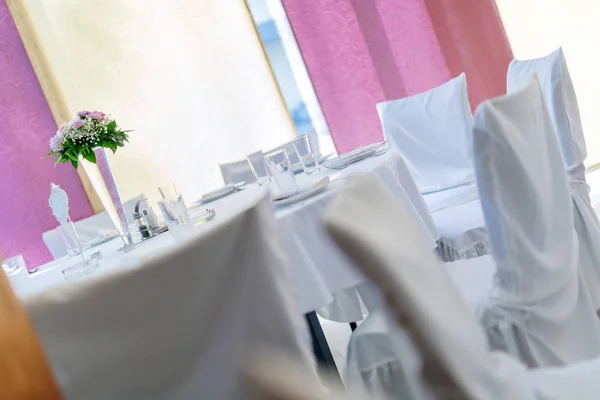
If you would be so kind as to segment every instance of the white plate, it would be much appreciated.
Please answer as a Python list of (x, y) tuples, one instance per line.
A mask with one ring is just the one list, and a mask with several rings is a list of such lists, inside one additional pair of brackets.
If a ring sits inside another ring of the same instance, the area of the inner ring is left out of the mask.
[(329, 153), (325, 155), (320, 155), (318, 160), (319, 164), (321, 164), (334, 155), (336, 153)]
[(83, 247), (88, 248), (98, 246), (107, 242), (114, 239), (119, 237), (119, 233), (118, 232), (114, 232), (91, 240), (83, 245)]
[(216, 214), (214, 209), (212, 208), (208, 208), (206, 209), (196, 210), (192, 211), (192, 209), (189, 210), (190, 220), (191, 218), (193, 224), (196, 225), (201, 224), (207, 222), (211, 220), (215, 217)]
[(329, 182), (329, 178), (327, 177), (318, 181), (309, 189), (294, 195), (276, 200), (273, 201), (273, 204), (278, 207), (282, 207), (290, 205), (304, 200), (321, 193), (327, 189)]
[(228, 184), (228, 185), (209, 193), (204, 194), (201, 199), (195, 202), (199, 204), (205, 204), (216, 200), (231, 194), (238, 190), (242, 190), (236, 188), (236, 184)]
[(271, 191), (271, 197), (273, 201), (279, 201), (293, 196), (297, 194), (298, 192), (298, 188), (296, 188), (283, 192), (279, 191), (273, 184)]
[(331, 159), (327, 160), (323, 165), (328, 168), (333, 169), (340, 169), (345, 168), (351, 164), (372, 156), (383, 146), (384, 146), (386, 142), (379, 142), (368, 145)]

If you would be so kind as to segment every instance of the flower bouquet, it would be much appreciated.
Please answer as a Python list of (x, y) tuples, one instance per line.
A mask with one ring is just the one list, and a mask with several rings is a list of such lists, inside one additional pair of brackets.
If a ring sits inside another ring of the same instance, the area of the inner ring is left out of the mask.
[(110, 116), (99, 111), (80, 111), (74, 119), (62, 124), (55, 135), (50, 141), (50, 151), (47, 155), (55, 158), (55, 165), (58, 163), (66, 163), (70, 162), (74, 168), (78, 167), (80, 157), (92, 163), (96, 164), (96, 155), (94, 148), (102, 147), (110, 149), (114, 154), (118, 147), (123, 147), (125, 142), (129, 142), (127, 132), (118, 128), (116, 122)]
[(76, 168), (81, 165), (88, 177), (98, 197), (124, 242), (126, 247), (133, 245), (122, 203), (117, 188), (106, 154), (105, 149), (110, 149), (114, 154), (119, 147), (124, 147), (125, 142), (129, 141), (128, 132), (120, 129), (113, 118), (108, 115), (98, 111), (80, 111), (74, 119), (62, 124), (55, 135), (50, 141), (50, 151), (47, 155), (55, 158), (55, 163), (70, 163)]

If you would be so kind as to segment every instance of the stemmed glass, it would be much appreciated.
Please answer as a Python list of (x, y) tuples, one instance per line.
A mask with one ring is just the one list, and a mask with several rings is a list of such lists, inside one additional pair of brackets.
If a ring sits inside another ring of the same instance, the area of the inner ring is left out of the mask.
[(83, 247), (78, 236), (74, 224), (69, 217), (67, 223), (58, 227), (58, 231), (67, 249), (67, 252), (70, 257), (79, 256), (81, 257), (81, 261), (62, 270), (63, 277), (68, 281), (79, 279), (96, 271), (99, 266), (99, 257), (91, 257), (87, 260), (84, 254)]

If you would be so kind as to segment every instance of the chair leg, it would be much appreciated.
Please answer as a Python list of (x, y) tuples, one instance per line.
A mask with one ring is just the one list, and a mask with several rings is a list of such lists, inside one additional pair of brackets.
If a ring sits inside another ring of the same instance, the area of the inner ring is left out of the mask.
[(312, 340), (314, 354), (321, 370), (325, 372), (332, 378), (339, 382), (341, 388), (343, 386), (342, 381), (330, 348), (326, 339), (320, 323), (318, 319), (317, 315), (314, 311), (309, 313), (305, 314), (306, 319), (308, 323)]

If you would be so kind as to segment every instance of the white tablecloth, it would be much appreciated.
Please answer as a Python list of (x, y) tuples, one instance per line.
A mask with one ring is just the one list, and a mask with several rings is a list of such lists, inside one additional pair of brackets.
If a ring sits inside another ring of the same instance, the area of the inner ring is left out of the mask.
[[(335, 293), (363, 284), (365, 280), (352, 266), (350, 262), (331, 240), (324, 230), (323, 215), (346, 177), (358, 173), (371, 172), (383, 180), (388, 188), (417, 216), (421, 216), (422, 231), (429, 232), (432, 248), (437, 238), (436, 228), (397, 150), (390, 150), (384, 154), (358, 162), (341, 171), (322, 170), (310, 175), (301, 174), (296, 176), (299, 186), (305, 186), (325, 176), (329, 176), (331, 181), (327, 191), (285, 208), (276, 208), (275, 213), (280, 225), (292, 271), (292, 283), (302, 311), (309, 312), (332, 303)], [(120, 238), (86, 251), (86, 255), (100, 251), (102, 256), (97, 274), (106, 273), (118, 268), (123, 268), (159, 253), (178, 243), (169, 232), (139, 244), (132, 252), (117, 251), (121, 245)], [(40, 271), (29, 276), (28, 282), (19, 281), (14, 284), (16, 292), (23, 297), (38, 293), (56, 285), (66, 284), (61, 272), (64, 268), (77, 262), (79, 257), (57, 259), (40, 267)], [(249, 203), (253, 202), (260, 191), (256, 185), (250, 185), (244, 190), (221, 199), (202, 207), (213, 207), (216, 212), (215, 220), (235, 213)], [(210, 222), (195, 228), (199, 232), (209, 226)]]

